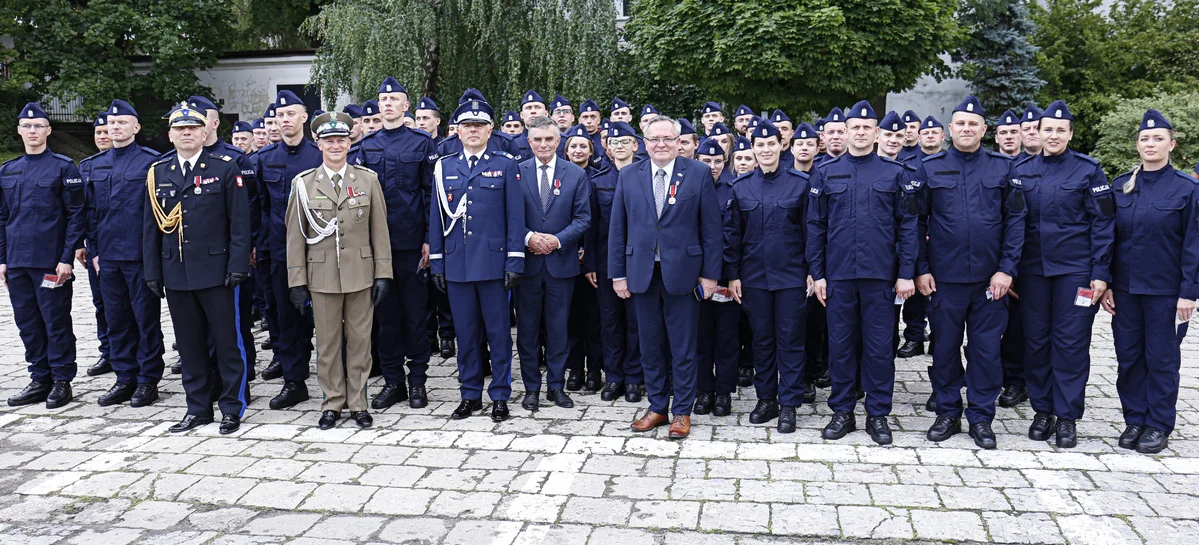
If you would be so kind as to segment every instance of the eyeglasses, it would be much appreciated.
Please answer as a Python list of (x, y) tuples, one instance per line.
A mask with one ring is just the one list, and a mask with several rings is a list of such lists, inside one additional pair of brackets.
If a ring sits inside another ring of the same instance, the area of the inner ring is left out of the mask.
[(49, 128), (49, 125), (45, 124), (18, 124), (19, 129), (27, 131), (38, 131), (43, 130)]
[(659, 145), (668, 144), (676, 142), (680, 138), (676, 137), (665, 137), (661, 138), (652, 138), (654, 139), (646, 138), (645, 142), (652, 145)]
[(634, 140), (630, 139), (610, 139), (608, 142), (609, 146), (617, 147), (621, 147), (630, 146), (634, 144)]

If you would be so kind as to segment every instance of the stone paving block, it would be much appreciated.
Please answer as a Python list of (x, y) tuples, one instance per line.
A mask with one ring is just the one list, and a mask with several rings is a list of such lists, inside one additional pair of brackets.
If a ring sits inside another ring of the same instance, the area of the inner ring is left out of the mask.
[(297, 460), (331, 462), (348, 462), (363, 446), (358, 444), (312, 442), (302, 445), (294, 457)]
[(311, 466), (311, 462), (298, 461), (286, 459), (265, 458), (254, 460), (252, 464), (241, 471), (236, 476), (254, 478), (285, 479), (292, 479)]
[(584, 464), (582, 471), (588, 473), (597, 473), (609, 475), (638, 475), (643, 469), (646, 463), (646, 459), (642, 457), (615, 455), (591, 455)]
[(432, 467), (439, 468), (453, 468), (458, 467), (464, 462), (468, 455), (467, 451), (456, 449), (420, 449), (405, 461), (405, 465)]
[(190, 524), (197, 529), (214, 531), (225, 533), (238, 531), (247, 524), (249, 520), (258, 515), (258, 511), (235, 507), (229, 507), (200, 512), (193, 512), (187, 519)]
[(569, 439), (561, 452), (570, 453), (597, 454), (615, 454), (619, 453), (623, 450), (624, 438), (591, 436), (576, 436)]
[(1124, 515), (1155, 516), (1154, 510), (1135, 493), (1109, 490), (1099, 490), (1095, 491), (1072, 491), (1071, 493), (1075, 499), (1082, 507), (1084, 513), (1091, 515)]
[(736, 456), (738, 444), (734, 442), (722, 441), (693, 441), (687, 440), (682, 446), (682, 450), (679, 455), (681, 458), (699, 458), (708, 459), (725, 458), (730, 459)]
[(643, 530), (629, 529), (624, 529), (605, 527), (598, 527), (593, 529), (588, 541), (588, 545), (647, 545), (655, 542), (654, 534)]
[(173, 527), (184, 519), (191, 513), (192, 509), (188, 504), (175, 502), (145, 501), (138, 504), (128, 511), (115, 524), (119, 526), (156, 530), (163, 530)]
[(1011, 506), (1007, 499), (999, 489), (975, 487), (957, 487), (937, 486), (937, 491), (945, 508), (952, 510), (994, 510), (1011, 511)]
[(513, 494), (503, 498), (496, 509), (495, 516), (500, 519), (550, 523), (557, 521), (560, 512), (568, 497), (564, 495), (526, 494)]
[(515, 481), (519, 474), (516, 470), (490, 470), (476, 486), (476, 491), (509, 492), (511, 484)]
[(76, 524), (87, 525), (91, 524), (109, 527), (132, 506), (132, 501), (124, 498), (118, 498), (89, 503), (72, 517), (71, 521)]
[(701, 530), (712, 531), (727, 531), (761, 533), (768, 533), (770, 523), (770, 505), (763, 503), (735, 502), (708, 502), (703, 505), (699, 526)]
[(1040, 489), (1055, 489), (1090, 490), (1095, 488), (1094, 484), (1090, 481), (1082, 471), (1072, 470), (1039, 470), (1031, 469), (1021, 471), (1033, 487)]
[(627, 523), (634, 503), (629, 500), (574, 497), (568, 499), (561, 516), (562, 522), (569, 522), (600, 525), (622, 525)]
[(1016, 511), (1029, 512), (1065, 513), (1069, 514), (1082, 513), (1082, 508), (1066, 490), (1029, 488), (1008, 488), (1003, 491), (1012, 506)]
[(613, 476), (610, 495), (638, 499), (656, 499), (661, 500), (669, 498), (668, 490), (673, 482), (671, 478), (624, 476)]
[(701, 508), (701, 503), (684, 501), (641, 501), (635, 503), (629, 523), (630, 526), (642, 528), (677, 529), (696, 529)]
[(1137, 533), (1145, 539), (1146, 545), (1192, 545), (1196, 536), (1199, 536), (1199, 522), (1191, 520), (1180, 520), (1161, 517), (1144, 517), (1134, 516), (1127, 519)]
[(90, 475), (61, 490), (62, 494), (72, 496), (86, 496), (106, 498), (116, 496), (121, 489), (132, 484), (144, 476), (140, 473), (114, 472), (97, 473)]
[(867, 485), (852, 483), (805, 483), (806, 503), (822, 505), (872, 505), (872, 500)]
[(767, 503), (772, 502), (799, 503), (804, 502), (804, 485), (798, 482), (788, 481), (763, 481), (746, 479), (739, 481), (738, 500), (742, 501), (759, 502)]
[[(737, 481), (732, 479), (693, 479), (685, 478), (675, 480), (671, 486), (670, 498), (674, 500), (717, 501), (731, 501), (736, 499), (737, 491)], [(803, 486), (797, 483), (796, 486)]]
[(850, 445), (840, 445), (828, 443), (823, 443), (819, 444), (801, 444), (797, 445), (797, 460), (804, 461), (839, 462), (855, 462), (859, 461), (857, 451), (855, 447)]
[[(76, 471), (118, 471), (123, 469), (134, 463), (147, 457), (149, 455), (124, 452), (104, 452), (75, 467)], [(2, 460), (0, 466), (3, 466)]]
[(876, 483), (882, 483), (887, 484), (898, 483), (897, 477), (888, 465), (860, 463), (833, 464), (833, 480), (837, 482)]
[(790, 459), (796, 457), (796, 446), (791, 444), (746, 443), (738, 445), (737, 454), (738, 459), (779, 460)]
[(323, 484), (316, 488), (300, 506), (299, 509), (333, 512), (347, 512), (351, 513), (358, 512), (362, 507), (379, 488), (372, 486), (337, 484)]
[(1048, 514), (1040, 513), (1033, 513), (1015, 514), (999, 512), (984, 512), (983, 517), (991, 538), (996, 542), (1005, 543), (1016, 543), (1033, 545), (1040, 544), (1064, 544), (1065, 540), (1061, 535), (1057, 525)]
[(97, 455), (98, 453), (82, 451), (71, 451), (57, 451), (47, 452), (25, 464), (22, 469), (28, 470), (51, 471), (66, 471), (84, 463)]
[(538, 452), (549, 454), (560, 453), (565, 448), (567, 440), (565, 437), (554, 435), (535, 435), (527, 437), (515, 437), (508, 446), (509, 450), (519, 451)]
[(356, 479), (364, 473), (364, 468), (358, 464), (335, 462), (316, 462), (296, 477), (297, 480), (327, 483), (348, 483)]
[(1077, 452), (1039, 452), (1035, 455), (1042, 463), (1046, 469), (1071, 469), (1091, 471), (1103, 471), (1107, 470), (1107, 466), (1102, 463), (1097, 457)]
[(550, 472), (546, 478), (540, 492), (544, 494), (577, 496), (600, 497), (604, 495), (611, 477), (607, 475), (566, 472)]
[(101, 543), (105, 545), (124, 545), (132, 543), (141, 537), (143, 530), (128, 528), (117, 528), (105, 531), (85, 530), (67, 540), (66, 543), (74, 545), (89, 545)]
[(208, 476), (203, 478), (190, 487), (179, 494), (177, 500), (182, 501), (215, 504), (233, 504), (258, 484), (258, 480), (241, 478), (215, 477)]
[(1112, 545), (1134, 543), (1141, 543), (1141, 539), (1124, 520), (1111, 517), (1099, 517), (1084, 515), (1058, 516), (1057, 522), (1061, 530), (1062, 534), (1070, 545)]
[(670, 457), (671, 458), (678, 456), (681, 449), (679, 443), (647, 438), (630, 438), (624, 442), (623, 452), (627, 454), (642, 455), (658, 458)]
[(415, 516), (424, 514), (432, 500), (437, 496), (438, 491), (403, 488), (380, 488), (363, 507), (364, 513), (392, 515)]
[(18, 487), (15, 491), (17, 494), (42, 495), (54, 493), (59, 491), (66, 487), (74, 484), (89, 474), (88, 472), (79, 472), (64, 471), (60, 472), (48, 472), (42, 473)]
[(306, 532), (323, 517), (319, 514), (297, 513), (281, 514), (263, 515), (252, 520), (243, 528), (241, 533), (256, 535), (291, 536), (298, 536)]
[(768, 478), (769, 473), (769, 466), (767, 461), (759, 460), (709, 460), (708, 465), (708, 476), (712, 478), (760, 479)]
[(969, 487), (999, 487), (1003, 488), (1016, 487), (1025, 487), (1030, 486), (1029, 481), (1018, 471), (1014, 469), (963, 468), (959, 468), (957, 471), (963, 483)]
[(1103, 463), (1108, 470), (1115, 472), (1158, 473), (1167, 473), (1171, 471), (1164, 462), (1145, 456), (1137, 456), (1121, 453), (1123, 454), (1102, 454), (1098, 456), (1099, 461)]
[(523, 526), (522, 522), (476, 520), (478, 521), (461, 521), (457, 523), (442, 542), (442, 545), (477, 545), (482, 542), (491, 545), (510, 545), (514, 540)]
[(901, 483), (913, 485), (960, 485), (964, 484), (958, 473), (959, 470), (969, 468), (957, 468), (950, 466), (919, 466), (901, 465), (893, 467)]
[(558, 472), (580, 472), (590, 456), (585, 454), (571, 453), (561, 453), (557, 454), (532, 454), (529, 459), (521, 468), (523, 471)]
[(358, 482), (363, 484), (380, 486), (411, 487), (429, 471), (423, 467), (391, 466), (380, 465), (372, 468), (358, 478)]
[(941, 540), (966, 541), (984, 541), (988, 538), (982, 523), (982, 520), (978, 514), (971, 512), (952, 511), (948, 512), (938, 511), (914, 510), (911, 513), (912, 523), (918, 538)]
[(771, 509), (771, 533), (778, 535), (793, 535), (837, 538), (841, 536), (837, 510), (835, 506), (772, 504)]
[(904, 509), (850, 506), (842, 506), (837, 508), (838, 518), (843, 535), (847, 537), (883, 539), (911, 539), (914, 534), (909, 511)]
[(951, 448), (919, 448), (915, 450), (923, 465), (943, 465), (965, 467), (980, 467), (982, 464), (980, 459), (975, 455), (974, 451), (970, 450)]
[(433, 469), (413, 486), (419, 488), (429, 488), (445, 490), (458, 490), (467, 491), (474, 490), (478, 484), (484, 477), (486, 472), (482, 470)]
[(47, 520), (58, 512), (74, 502), (75, 498), (63, 497), (56, 497), (31, 496), (18, 499), (15, 503), (0, 510), (0, 521), (21, 521), (25, 522)]
[(253, 465), (257, 460), (249, 457), (233, 456), (207, 456), (186, 469), (187, 473), (203, 475), (224, 476), (234, 476)]
[(455, 518), (463, 517), (470, 518), (481, 518), (489, 516), (501, 499), (501, 495), (497, 493), (485, 492), (464, 492), (444, 491), (437, 496), (429, 507), (428, 514), (434, 516), (441, 516)]
[(592, 530), (591, 526), (577, 525), (526, 524), (524, 528), (518, 533), (512, 545), (585, 545)]
[(769, 478), (774, 479), (809, 481), (833, 481), (833, 474), (829, 464), (814, 462), (781, 462), (773, 461), (769, 463), (770, 471)]
[(306, 532), (305, 537), (328, 538), (335, 538), (347, 540), (357, 543), (365, 540), (379, 530), (387, 519), (383, 517), (357, 516), (343, 516), (339, 515), (326, 518), (318, 523)]
[(1199, 519), (1199, 504), (1192, 491), (1192, 495), (1163, 493), (1144, 493), (1140, 494), (1146, 501), (1159, 515), (1174, 518)]
[(903, 507), (922, 507), (937, 508), (941, 507), (940, 499), (934, 487), (918, 485), (900, 485), (870, 484), (868, 486), (875, 505)]
[(528, 459), (530, 454), (523, 452), (493, 451), (480, 451), (466, 459), (462, 466), (463, 469), (519, 469)]

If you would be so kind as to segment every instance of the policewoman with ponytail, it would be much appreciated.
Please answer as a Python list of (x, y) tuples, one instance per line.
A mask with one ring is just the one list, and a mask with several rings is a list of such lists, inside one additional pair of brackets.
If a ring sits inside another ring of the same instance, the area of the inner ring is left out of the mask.
[(1118, 366), (1117, 388), (1127, 428), (1119, 438), (1119, 447), (1154, 454), (1165, 448), (1176, 421), (1176, 404), (1179, 391), (1181, 356), (1180, 346), (1199, 296), (1199, 183), (1171, 165), (1170, 155), (1176, 144), (1173, 127), (1161, 113), (1151, 109), (1145, 113), (1135, 141), (1142, 163), (1133, 170), (1116, 178), (1112, 185), (1115, 190), (1115, 248), (1112, 265), (1113, 287), (1102, 297), (1102, 308), (1113, 315), (1112, 326)]

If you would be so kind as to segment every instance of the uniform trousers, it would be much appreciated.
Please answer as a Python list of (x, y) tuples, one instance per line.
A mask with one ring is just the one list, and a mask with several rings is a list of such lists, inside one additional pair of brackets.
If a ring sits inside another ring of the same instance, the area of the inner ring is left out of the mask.
[(567, 361), (567, 369), (574, 373), (584, 373), (589, 377), (600, 377), (604, 368), (602, 343), (600, 339), (600, 322), (596, 290), (587, 279), (585, 275), (577, 275), (574, 280), (575, 284), (571, 301), (568, 332), (569, 340), (569, 351)]
[(700, 311), (699, 334), (697, 340), (697, 392), (730, 394), (736, 391), (739, 367), (741, 306), (733, 302), (718, 303), (710, 300), (700, 301)]
[[(188, 415), (204, 417), (212, 417), (212, 391), (220, 391), (218, 406), (223, 414), (242, 416), (247, 404), (246, 393), (248, 388), (249, 368), (245, 347), (247, 340), (242, 336), (241, 315), (237, 310), (241, 286), (232, 288), (219, 286), (197, 290), (166, 290), (166, 299), (174, 327), (182, 367), (181, 371)], [(208, 342), (210, 337), (214, 346), (213, 353), (209, 351)]]
[(118, 383), (130, 384), (156, 384), (161, 380), (164, 370), (163, 354), (164, 350), (161, 328), (161, 300), (145, 285), (144, 270), (142, 262), (106, 260), (101, 256), (99, 278), (107, 322), (110, 345), (110, 360)]
[[(1002, 389), (1003, 372), (1000, 357), (1000, 336), (1006, 327), (1008, 318), (1007, 297), (999, 301), (989, 300), (986, 295), (989, 285), (989, 281), (970, 283), (938, 282), (936, 292), (929, 297), (928, 307), (929, 319), (938, 337), (934, 349), (930, 377), (936, 397), (937, 415), (960, 418), (963, 413), (961, 387), (966, 386), (969, 405), (964, 412), (969, 423), (989, 423), (994, 419), (996, 401)], [(968, 337), (969, 341), (965, 348), (968, 364), (963, 367), (962, 348), (964, 337)]]
[(100, 283), (91, 258), (90, 256), (86, 261), (85, 269), (87, 270), (92, 302), (95, 309), (97, 336), (99, 343), (99, 352), (102, 359), (110, 359), (110, 342), (108, 334), (108, 326), (105, 314), (103, 300), (101, 293)]
[(893, 315), (894, 281), (870, 279), (829, 280), (827, 287), (827, 317), (829, 336), (829, 369), (832, 385), (829, 406), (835, 411), (852, 413), (856, 405), (855, 387), (860, 383), (865, 395), (865, 407), (867, 416), (885, 416), (891, 413), (895, 376), (894, 353), (891, 347), (896, 326)]
[(1089, 274), (1079, 273), (1049, 277), (1033, 274), (1021, 275), (1020, 290), (1026, 344), (1025, 359), (1025, 374), (1031, 407), (1037, 412), (1052, 414), (1060, 419), (1077, 420), (1084, 415), (1086, 385), (1089, 378), (1090, 362), (1089, 352), (1094, 317), (1099, 305), (1083, 307), (1073, 305), (1079, 288), (1089, 286)]
[(72, 278), (55, 289), (41, 288), (44, 275), (56, 273), (53, 269), (28, 268), (10, 268), (7, 272), (7, 283), (15, 321), (25, 348), (25, 357), (32, 380), (36, 382), (71, 381), (76, 375), (76, 340), (71, 319)]
[(318, 382), (324, 394), (322, 410), (342, 411), (347, 409), (354, 412), (367, 410), (366, 388), (371, 365), (370, 352), (370, 335), (374, 318), (370, 288), (349, 293), (311, 293), (316, 337)]
[(597, 295), (599, 309), (605, 378), (606, 382), (618, 384), (641, 385), (644, 381), (636, 315), (632, 301), (619, 298), (613, 289), (613, 281), (609, 279), (600, 279)]
[(804, 391), (806, 356), (804, 346), (804, 339), (806, 332), (806, 287), (770, 290), (754, 288), (742, 288), (742, 301), (749, 316), (754, 334), (755, 371), (754, 385), (759, 400), (777, 400), (780, 405), (787, 407), (799, 407), (802, 403)]
[(1179, 392), (1181, 357), (1180, 345), (1187, 332), (1188, 324), (1175, 325), (1177, 296), (1134, 295), (1118, 290), (1113, 293), (1116, 313), (1111, 321), (1118, 365), (1117, 388), (1126, 424), (1153, 427), (1168, 434), (1173, 431), (1176, 421), (1176, 405)]
[(484, 342), (488, 343), (492, 376), (488, 389), (488, 397), (494, 401), (508, 401), (511, 396), (511, 366), (512, 344), (509, 316), (509, 293), (504, 288), (504, 281), (499, 279), (475, 282), (447, 282), (447, 291), (455, 322), (455, 327), (458, 338), (458, 367), (461, 380), (460, 395), (463, 400), (481, 400), (486, 363), (482, 359), (482, 349)]
[(451, 308), (449, 303), (447, 294), (443, 293), (430, 284), (427, 302), (427, 338), (432, 339), (439, 339), (443, 341), (452, 341), (456, 337)]
[[(426, 271), (418, 269), (422, 258), (420, 250), (392, 251), (394, 281), (380, 305), (374, 309), (375, 336), (379, 362), (386, 383), (401, 386), (425, 386), (431, 353), (426, 326), (429, 288)], [(405, 360), (407, 360), (407, 378), (405, 374)]]
[(271, 262), (272, 268), (270, 278), (274, 299), (274, 315), (271, 320), (271, 326), (277, 330), (278, 338), (273, 341), (273, 352), (282, 365), (284, 381), (303, 382), (310, 376), (311, 346), (309, 343), (313, 335), (313, 319), (311, 314), (302, 314), (290, 301), (290, 289), (288, 285), (286, 259), (278, 259)]
[(1008, 296), (1008, 324), (1003, 333), (1000, 345), (1000, 353), (1003, 369), (1003, 386), (1025, 386), (1024, 367), (1024, 348), (1025, 344), (1020, 300)]

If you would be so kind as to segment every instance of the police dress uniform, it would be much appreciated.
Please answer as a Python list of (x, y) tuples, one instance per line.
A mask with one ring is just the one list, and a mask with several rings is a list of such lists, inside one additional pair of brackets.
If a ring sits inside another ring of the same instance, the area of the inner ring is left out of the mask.
[[(836, 412), (823, 436), (834, 440), (857, 428), (853, 415), (860, 365), (860, 381), (865, 397), (868, 431), (886, 431), (872, 435), (876, 441), (890, 439), (885, 418), (891, 412), (894, 383), (893, 308), (896, 279), (913, 279), (917, 247), (916, 215), (909, 206), (910, 174), (903, 164), (871, 153), (856, 157), (848, 152), (818, 165), (809, 183), (807, 259), (812, 280), (827, 279), (827, 318), (829, 333), (829, 364), (833, 387), (828, 404)], [(850, 115), (876, 119), (873, 109), (864, 101), (855, 105)]]
[[(1098, 161), (1086, 155), (1067, 149), (1056, 155), (1037, 155), (1016, 164), (1017, 177), (1024, 187), (1028, 209), (1024, 250), (1020, 263), (1020, 293), (1026, 345), (1025, 370), (1031, 406), (1036, 411), (1031, 438), (1043, 441), (1056, 432), (1058, 447), (1069, 448), (1076, 443), (1075, 421), (1084, 415), (1085, 390), (1090, 368), (1089, 352), (1093, 320), (1099, 305), (1075, 305), (1079, 288), (1089, 288), (1092, 280), (1111, 281), (1111, 260), (1114, 243), (1114, 199), (1111, 186)], [(1046, 109), (1042, 118), (1073, 119), (1065, 104), (1058, 100)], [(1052, 426), (1054, 416), (1058, 419), (1055, 431)]]
[[(969, 405), (965, 410), (971, 436), (981, 448), (995, 448), (996, 442), (990, 424), (994, 417), (996, 401), (1002, 388), (1002, 365), (1000, 359), (1000, 338), (1007, 324), (1007, 295), (997, 299), (990, 291), (991, 277), (1002, 272), (1015, 279), (1024, 237), (1025, 202), (1021, 182), (1016, 178), (1012, 162), (1000, 153), (978, 149), (968, 153), (954, 147), (923, 160), (913, 179), (919, 205), (918, 238), (921, 249), (916, 268), (917, 275), (932, 274), (937, 290), (928, 296), (928, 313), (938, 337), (933, 354), (931, 380), (937, 399), (937, 419), (929, 433), (929, 440), (942, 441), (959, 431), (962, 412), (961, 388), (966, 385)], [(985, 118), (984, 110), (976, 97), (967, 97), (953, 112)], [(961, 356), (964, 336), (970, 337), (965, 349), (970, 365), (963, 367)]]
[[(76, 341), (71, 320), (72, 278), (54, 289), (41, 287), (44, 275), (53, 275), (58, 264), (71, 264), (85, 234), (84, 186), (76, 165), (69, 157), (54, 153), (47, 148), (40, 153), (23, 155), (0, 165), (0, 263), (7, 266), (6, 281), (16, 324), (25, 349), (25, 358), (32, 381), (25, 391), (7, 400), (13, 406), (46, 401), (49, 408), (61, 407), (72, 399), (70, 383), (76, 375)], [(37, 103), (29, 103), (20, 112), (19, 123), (49, 123), (48, 117)]]
[[(249, 203), (245, 182), (232, 156), (214, 155), (202, 149), (187, 161), (177, 157), (160, 160), (153, 164), (141, 194), (147, 195), (143, 210), (142, 253), (145, 280), (149, 289), (167, 300), (182, 361), (182, 380), (187, 406), (186, 416), (169, 431), (182, 432), (213, 421), (212, 401), (214, 397), (223, 416), (219, 432), (226, 434), (237, 430), (248, 403), (246, 397), (249, 369), (245, 347), (252, 340), (243, 338), (238, 309), (240, 282), (250, 275), (249, 255), (251, 246)], [(170, 113), (170, 126), (205, 124), (203, 115), (184, 104)], [(216, 350), (209, 352), (209, 338)], [(219, 382), (211, 370), (216, 367)]]
[[(485, 151), (492, 156), (506, 156), (519, 162), (520, 158), (527, 158), (517, 148), (511, 136), (498, 130), (492, 130), (486, 145)], [(439, 157), (453, 156), (463, 152), (463, 145), (458, 135), (454, 134), (443, 139), (436, 144)], [(459, 108), (472, 101), (476, 101), (480, 103), (486, 103), (485, 97), (476, 89), (468, 88), (459, 99)], [(454, 119), (454, 124), (458, 123)]]
[[(1158, 453), (1168, 445), (1168, 438), (1175, 426), (1181, 362), (1180, 344), (1188, 330), (1188, 323), (1178, 324), (1176, 306), (1179, 298), (1193, 300), (1199, 298), (1199, 185), (1188, 175), (1167, 164), (1163, 168), (1148, 172), (1141, 167), (1115, 178), (1115, 245), (1112, 268), (1115, 310), (1112, 326), (1118, 369), (1116, 385), (1127, 429), (1120, 438), (1119, 446), (1145, 453)], [(1173, 128), (1158, 111), (1149, 110), (1142, 121), (1141, 129)]]

